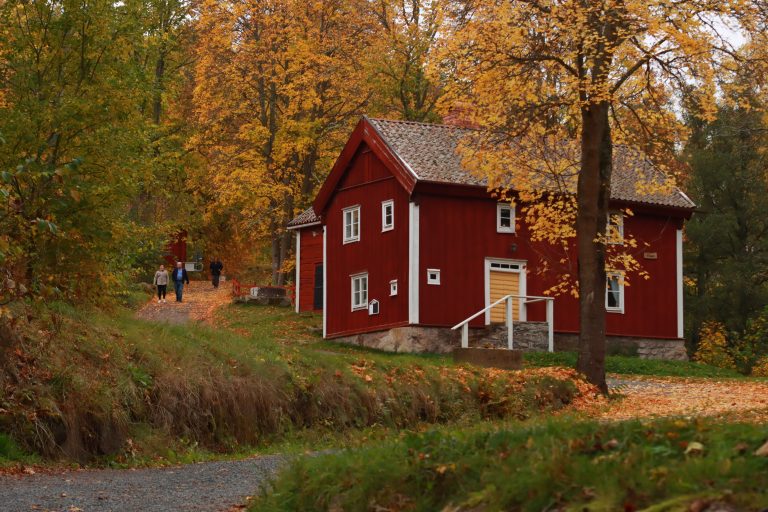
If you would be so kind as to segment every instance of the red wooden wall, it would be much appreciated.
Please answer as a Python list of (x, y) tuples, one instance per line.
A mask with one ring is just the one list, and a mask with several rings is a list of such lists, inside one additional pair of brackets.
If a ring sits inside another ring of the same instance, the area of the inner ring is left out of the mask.
[(299, 311), (314, 311), (315, 270), (316, 266), (323, 263), (322, 240), (323, 242), (322, 226), (317, 225), (299, 229), (300, 245), (300, 264), (297, 270), (299, 273)]
[[(326, 333), (328, 337), (341, 336), (358, 332), (379, 330), (408, 323), (408, 195), (388, 170), (363, 143), (350, 163), (348, 172), (340, 182), (324, 214), (327, 232), (326, 273), (327, 278)], [(378, 299), (380, 306), (380, 314), (370, 316), (366, 310), (351, 311), (351, 288), (350, 275), (368, 271), (368, 300)], [(343, 229), (342, 209), (354, 205), (361, 205), (360, 241), (343, 245), (342, 233)], [(381, 202), (390, 199), (394, 200), (394, 230), (381, 232)], [(398, 280), (398, 295), (390, 297), (389, 282), (394, 279)]]
[(179, 231), (166, 247), (165, 260), (170, 265), (175, 266), (176, 262), (179, 261), (185, 262), (187, 259), (187, 231)]
[[(562, 267), (554, 260), (549, 276), (539, 273), (541, 255), (552, 251), (547, 246), (530, 242), (525, 227), (518, 218), (516, 234), (496, 233), (496, 201), (429, 195), (420, 195), (417, 200), (420, 206), (420, 323), (425, 325), (448, 326), (455, 324), (485, 307), (485, 272), (484, 263), (486, 258), (527, 260), (527, 295), (540, 295), (558, 279)], [(625, 236), (633, 235), (640, 243), (635, 256), (651, 277), (648, 281), (631, 274), (625, 289), (625, 313), (607, 313), (607, 334), (659, 338), (676, 338), (677, 330), (676, 285), (676, 229), (682, 224), (679, 219), (636, 212), (636, 216), (625, 218)], [(555, 331), (560, 332), (578, 332), (578, 298), (562, 295), (555, 299)], [(441, 269), (441, 285), (429, 285), (425, 282), (427, 268)], [(545, 320), (545, 310), (541, 303), (528, 308), (528, 320)], [(656, 252), (659, 259), (645, 260), (643, 252)], [(575, 254), (571, 251), (572, 273), (576, 273)], [(470, 325), (479, 326), (484, 325), (484, 318), (480, 317)]]

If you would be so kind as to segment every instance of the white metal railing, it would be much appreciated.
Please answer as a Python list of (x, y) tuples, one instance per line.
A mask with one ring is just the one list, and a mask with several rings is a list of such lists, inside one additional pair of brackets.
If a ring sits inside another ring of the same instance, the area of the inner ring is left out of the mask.
[(505, 310), (507, 331), (507, 345), (510, 350), (514, 348), (513, 319), (513, 304), (515, 299), (522, 300), (523, 306), (527, 308), (528, 304), (545, 301), (546, 303), (546, 319), (548, 327), (548, 352), (554, 352), (553, 319), (553, 311), (554, 297), (534, 296), (506, 295), (483, 309), (454, 326), (450, 329), (455, 330), (462, 327), (461, 344), (462, 348), (468, 348), (469, 342), (469, 322), (503, 302), (507, 302)]

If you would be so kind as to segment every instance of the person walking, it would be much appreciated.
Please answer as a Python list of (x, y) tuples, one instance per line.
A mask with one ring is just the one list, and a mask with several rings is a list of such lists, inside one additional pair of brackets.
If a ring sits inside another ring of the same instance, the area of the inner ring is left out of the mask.
[(217, 257), (212, 259), (209, 267), (212, 280), (213, 287), (218, 289), (221, 274), (224, 267), (220, 259)]
[(157, 288), (158, 303), (166, 303), (166, 295), (167, 287), (169, 279), (169, 274), (164, 265), (160, 265), (159, 270), (156, 271), (153, 282)]
[(189, 284), (189, 280), (188, 275), (186, 270), (183, 266), (182, 262), (177, 262), (176, 267), (171, 274), (171, 278), (173, 282), (176, 295), (176, 302), (182, 302), (183, 286), (185, 282)]

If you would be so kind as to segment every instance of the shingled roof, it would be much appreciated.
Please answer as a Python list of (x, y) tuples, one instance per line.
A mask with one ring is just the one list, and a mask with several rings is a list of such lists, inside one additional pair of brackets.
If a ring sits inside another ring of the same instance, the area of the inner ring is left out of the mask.
[[(472, 186), (487, 186), (487, 180), (466, 170), (462, 165), (457, 149), (460, 141), (475, 130), (445, 125), (368, 118), (369, 122), (403, 163), (415, 176), (418, 181), (424, 181)], [(679, 188), (653, 186), (665, 183), (668, 178), (639, 152), (628, 147), (616, 145), (614, 149), (614, 161), (611, 188), (611, 199), (677, 208), (692, 209), (696, 206)], [(575, 192), (575, 174), (571, 186)]]
[(293, 219), (287, 224), (288, 229), (295, 228), (302, 226), (315, 224), (320, 222), (320, 218), (316, 215), (314, 209), (311, 207), (301, 213)]

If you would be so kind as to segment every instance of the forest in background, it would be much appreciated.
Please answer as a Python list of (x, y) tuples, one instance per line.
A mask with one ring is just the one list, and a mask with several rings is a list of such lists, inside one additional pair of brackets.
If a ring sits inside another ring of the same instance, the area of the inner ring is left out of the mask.
[[(321, 1), (273, 0), (259, 2), (158, 0), (0, 2), (0, 237), (1, 303), (40, 299), (93, 300), (125, 289), (146, 275), (160, 260), (170, 238), (183, 229), (205, 254), (226, 254), (228, 270), (283, 283), (290, 280), (292, 241), (284, 225), (310, 202), (360, 115), (437, 122), (453, 105), (442, 96), (452, 71), (436, 62), (452, 28), (472, 6), (472, 2), (453, 0), (325, 0)], [(726, 357), (724, 364), (751, 369), (768, 349), (765, 306), (768, 301), (766, 247), (766, 127), (764, 91), (747, 76), (722, 76), (721, 104), (714, 121), (701, 121), (692, 100), (683, 119), (690, 136), (676, 151), (682, 164), (677, 181), (700, 207), (688, 225), (686, 250), (687, 336), (696, 345), (703, 331), (714, 358)]]

